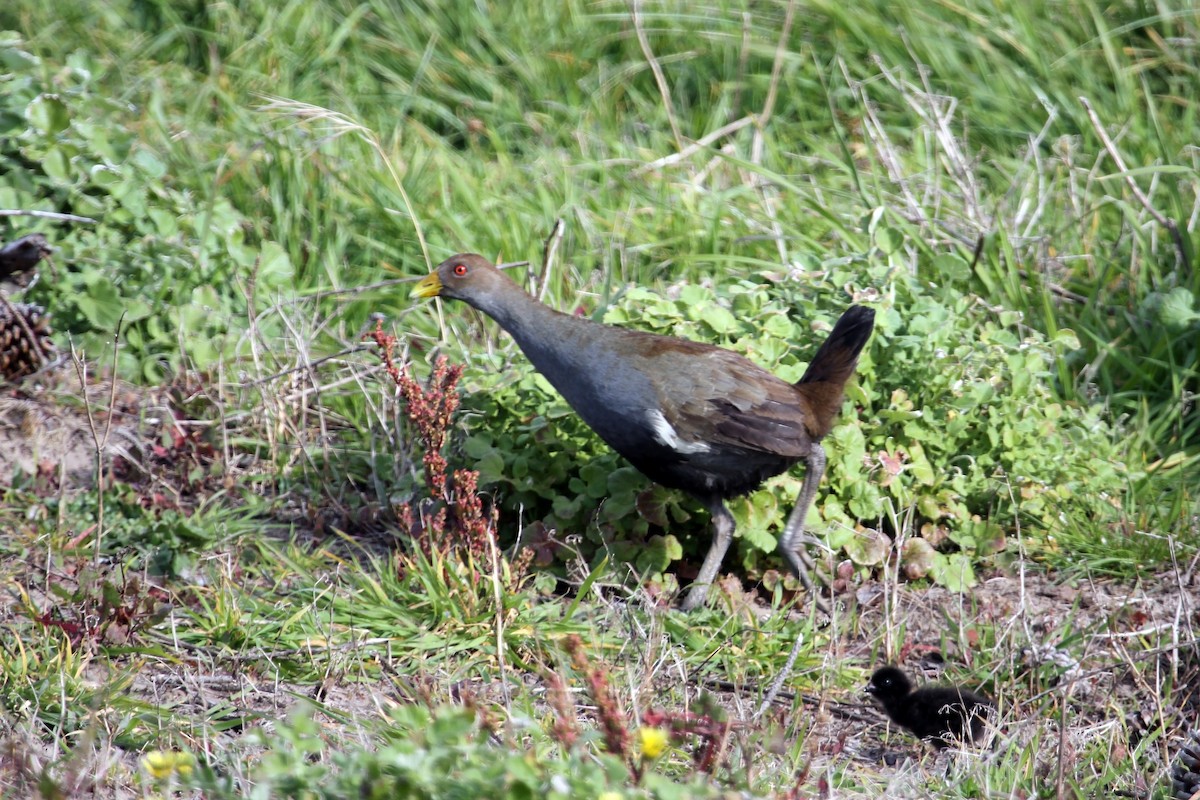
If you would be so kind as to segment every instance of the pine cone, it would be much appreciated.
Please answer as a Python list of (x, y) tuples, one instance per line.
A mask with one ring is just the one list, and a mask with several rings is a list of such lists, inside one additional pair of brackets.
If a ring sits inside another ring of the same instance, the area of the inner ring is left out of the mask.
[(1193, 729), (1189, 735), (1189, 741), (1185, 742), (1171, 770), (1172, 783), (1170, 796), (1176, 800), (1190, 800), (1200, 797), (1200, 729)]
[(51, 330), (45, 309), (34, 304), (9, 302), (5, 299), (0, 305), (0, 377), (14, 382), (41, 369), (54, 356), (55, 348), (50, 338)]

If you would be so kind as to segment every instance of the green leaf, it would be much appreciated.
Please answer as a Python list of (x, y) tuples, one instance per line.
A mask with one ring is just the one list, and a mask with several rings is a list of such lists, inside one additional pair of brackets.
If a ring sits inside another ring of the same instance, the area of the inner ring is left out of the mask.
[(898, 251), (903, 245), (904, 239), (903, 233), (895, 229), (888, 226), (880, 226), (875, 233), (875, 242), (877, 247), (886, 255), (891, 255)]
[(702, 322), (710, 328), (715, 333), (722, 336), (733, 334), (739, 330), (739, 324), (737, 318), (726, 308), (716, 305), (711, 305), (704, 309), (702, 316)]
[(651, 524), (665, 529), (670, 523), (667, 513), (667, 505), (670, 499), (670, 490), (660, 486), (655, 485), (637, 494), (636, 507), (640, 515)]
[(165, 238), (175, 236), (179, 230), (176, 216), (173, 214), (161, 208), (152, 207), (148, 209), (148, 215), (153, 222), (159, 235)]
[(639, 571), (645, 574), (657, 574), (663, 572), (672, 562), (682, 558), (683, 552), (682, 545), (674, 535), (656, 535), (651, 537), (639, 551), (635, 564)]
[(772, 526), (782, 522), (779, 500), (769, 488), (764, 488), (728, 504), (736, 523), (736, 535), (757, 549), (769, 553), (777, 549), (777, 537), (771, 530)]
[(1081, 345), (1078, 335), (1072, 330), (1067, 328), (1061, 328), (1055, 334), (1054, 339), (1054, 343), (1063, 349), (1071, 351), (1080, 349)]
[(473, 459), (480, 459), (494, 450), (492, 435), (485, 433), (474, 434), (466, 438), (463, 443), (463, 450), (466, 455)]
[(959, 528), (950, 530), (950, 539), (967, 553), (978, 555), (990, 555), (1002, 551), (1006, 546), (1006, 538), (1004, 530), (999, 524), (990, 521), (975, 518), (966, 520)]
[(98, 188), (110, 191), (117, 184), (121, 182), (121, 176), (119, 171), (114, 168), (104, 165), (94, 165), (89, 172), (89, 178), (91, 183)]
[(42, 133), (52, 136), (56, 135), (67, 129), (70, 124), (70, 113), (66, 105), (57, 94), (40, 94), (26, 106), (25, 117), (33, 127)]
[(102, 277), (89, 285), (85, 294), (76, 298), (76, 305), (92, 327), (107, 332), (114, 330), (125, 308), (125, 304), (116, 289), (108, 279)]
[(497, 484), (506, 481), (504, 456), (497, 450), (493, 448), (478, 459), (474, 466), (475, 470), (479, 473), (479, 481), (481, 485)]
[(41, 63), (39, 58), (29, 53), (7, 44), (0, 44), (0, 64), (6, 72), (23, 72)]
[(1200, 313), (1197, 312), (1195, 298), (1190, 290), (1184, 287), (1176, 287), (1166, 294), (1161, 296), (1158, 311), (1159, 320), (1167, 330), (1173, 333), (1178, 333), (1188, 329), (1195, 322), (1200, 318)]
[(924, 448), (919, 442), (915, 441), (909, 445), (909, 462), (904, 469), (915, 478), (918, 483), (927, 486), (932, 486), (936, 479), (936, 474), (932, 465), (926, 456)]
[(72, 180), (72, 171), (69, 158), (62, 148), (56, 147), (50, 147), (42, 157), (42, 168), (45, 173), (56, 182), (60, 184), (69, 184)]
[(901, 564), (906, 577), (910, 580), (926, 577), (932, 569), (938, 555), (932, 546), (924, 538), (911, 538), (905, 542), (901, 557)]
[[(27, 121), (22, 114), (0, 108), (0, 136), (13, 136), (25, 130), (27, 126)], [(11, 206), (11, 203), (0, 203), (0, 206), (7, 207)]]
[(872, 529), (866, 529), (858, 532), (845, 547), (846, 554), (857, 564), (865, 566), (872, 566), (883, 563), (891, 547), (892, 541), (887, 535), (880, 531)]
[(585, 465), (579, 470), (579, 476), (583, 483), (583, 489), (587, 496), (595, 500), (604, 498), (610, 495), (608, 470), (603, 466), (593, 462)]
[(258, 273), (260, 280), (267, 286), (274, 288), (285, 286), (291, 283), (293, 276), (293, 267), (286, 251), (277, 243), (273, 241), (264, 241), (261, 247), (259, 256)]
[(932, 265), (936, 273), (947, 283), (953, 283), (969, 279), (971, 272), (968, 263), (962, 258), (955, 254), (941, 254), (933, 258)]
[(187, 338), (187, 355), (194, 361), (197, 368), (203, 370), (214, 364), (219, 356), (219, 349), (214, 346), (214, 340), (204, 336), (193, 336)]
[(618, 468), (607, 473), (607, 493), (613, 496), (626, 495), (632, 495), (646, 487), (647, 479), (637, 470), (630, 466)]
[(763, 332), (769, 336), (784, 340), (786, 342), (792, 338), (795, 334), (794, 326), (788, 315), (781, 313), (777, 313), (767, 316), (762, 322), (762, 326)]
[(976, 579), (970, 559), (965, 553), (955, 553), (948, 556), (939, 553), (934, 560), (930, 574), (936, 583), (953, 591), (961, 592), (976, 585)]
[[(679, 303), (688, 308), (693, 308), (709, 304), (714, 299), (712, 294), (706, 287), (693, 283), (689, 283), (680, 287), (679, 296)], [(646, 294), (641, 300), (660, 299), (657, 294), (645, 290)]]
[(153, 312), (153, 308), (149, 302), (141, 297), (135, 297), (124, 301), (124, 314), (123, 321), (126, 326), (132, 323), (141, 321), (150, 317)]
[(607, 556), (604, 556), (589, 573), (581, 585), (574, 599), (568, 608), (564, 616), (564, 621), (568, 621), (572, 619), (580, 604), (584, 598), (588, 596), (590, 588), (601, 575), (605, 572), (608, 562)]
[(149, 150), (144, 148), (139, 148), (134, 154), (131, 161), (149, 177), (156, 180), (160, 179), (166, 174), (167, 170), (166, 166), (163, 162), (156, 154)]

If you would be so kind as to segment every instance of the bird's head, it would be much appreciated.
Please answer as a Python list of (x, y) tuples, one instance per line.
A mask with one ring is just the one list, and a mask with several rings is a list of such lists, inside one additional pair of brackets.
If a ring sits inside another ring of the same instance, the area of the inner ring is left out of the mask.
[(903, 697), (909, 694), (912, 688), (910, 681), (903, 671), (893, 665), (877, 669), (870, 681), (864, 689), (865, 693), (872, 695), (880, 700)]
[(417, 283), (412, 292), (412, 297), (417, 298), (443, 297), (471, 302), (484, 295), (495, 290), (496, 286), (507, 280), (495, 265), (479, 254), (457, 254), (444, 261), (430, 274)]

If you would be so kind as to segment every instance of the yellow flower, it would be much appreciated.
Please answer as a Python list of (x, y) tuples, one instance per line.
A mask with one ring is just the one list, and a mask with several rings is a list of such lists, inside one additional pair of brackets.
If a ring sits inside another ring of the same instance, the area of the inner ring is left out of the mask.
[(190, 753), (177, 751), (171, 752), (156, 750), (145, 753), (141, 761), (141, 766), (146, 773), (157, 780), (163, 780), (175, 774), (185, 778), (190, 775), (194, 767), (195, 759)]
[(602, 793), (598, 796), (597, 800), (625, 800), (622, 794), (618, 792), (607, 791)]
[(662, 728), (641, 727), (638, 732), (638, 743), (641, 756), (646, 759), (656, 759), (664, 753), (668, 746), (668, 735)]

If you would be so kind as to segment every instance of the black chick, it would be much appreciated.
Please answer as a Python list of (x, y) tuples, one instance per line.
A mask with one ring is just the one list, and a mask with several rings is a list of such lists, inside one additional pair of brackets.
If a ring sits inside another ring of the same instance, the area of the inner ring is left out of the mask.
[(888, 666), (877, 670), (864, 690), (880, 703), (892, 721), (939, 749), (965, 742), (969, 743), (978, 740), (984, 732), (989, 717), (996, 708), (991, 700), (975, 692), (956, 686), (926, 686), (915, 690), (907, 676), (898, 667)]
[(37, 233), (24, 236), (0, 247), (0, 283), (19, 288), (26, 288), (35, 283), (38, 275), (37, 265), (39, 261), (48, 256), (53, 252), (44, 235)]
[(1176, 800), (1193, 800), (1200, 795), (1200, 728), (1195, 728), (1189, 732), (1189, 741), (1185, 742), (1171, 770), (1172, 784), (1172, 797)]

